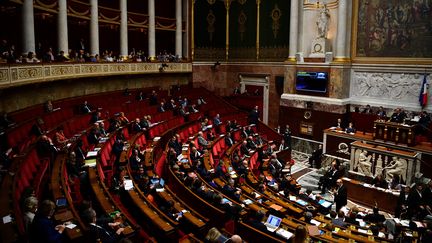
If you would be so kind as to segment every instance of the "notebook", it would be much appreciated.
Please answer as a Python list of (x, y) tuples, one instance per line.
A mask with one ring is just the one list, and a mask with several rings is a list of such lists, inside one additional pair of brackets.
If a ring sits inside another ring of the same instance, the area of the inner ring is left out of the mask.
[(282, 219), (273, 215), (270, 214), (266, 221), (265, 226), (266, 226), (268, 231), (273, 232), (279, 227), (282, 221)]

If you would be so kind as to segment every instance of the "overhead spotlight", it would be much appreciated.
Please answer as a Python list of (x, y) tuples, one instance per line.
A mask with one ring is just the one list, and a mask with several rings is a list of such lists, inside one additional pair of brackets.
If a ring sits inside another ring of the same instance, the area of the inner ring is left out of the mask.
[(220, 62), (218, 61), (215, 63), (214, 64), (211, 68), (214, 72), (220, 64)]

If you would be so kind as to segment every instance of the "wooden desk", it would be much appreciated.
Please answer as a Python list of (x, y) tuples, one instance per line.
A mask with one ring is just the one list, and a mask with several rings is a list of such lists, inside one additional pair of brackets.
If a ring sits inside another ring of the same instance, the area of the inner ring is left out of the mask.
[(398, 144), (406, 144), (409, 146), (415, 145), (415, 141), (414, 128), (416, 126), (404, 124), (392, 122), (388, 122), (379, 120), (374, 121), (374, 128), (373, 139), (378, 140), (376, 139), (382, 140), (385, 142), (389, 141)]
[[(118, 210), (119, 207), (116, 204), (107, 191), (102, 182), (99, 181), (96, 174), (96, 169), (92, 167), (88, 167), (88, 174), (90, 183), (96, 198), (99, 204), (105, 212), (106, 213), (108, 214)], [(125, 227), (124, 231), (123, 232), (124, 235), (129, 236), (133, 234), (134, 233), (134, 229), (130, 226), (132, 224), (131, 220), (126, 220), (129, 225)], [(119, 222), (123, 223), (124, 220), (121, 218)], [(126, 217), (125, 214), (122, 213), (122, 217)]]
[(375, 201), (376, 201), (380, 210), (382, 210), (393, 214), (395, 210), (399, 195), (394, 193), (382, 190), (372, 187), (366, 187), (360, 181), (352, 180), (347, 178), (343, 178), (345, 185), (347, 189), (349, 199), (371, 208), (375, 207)]

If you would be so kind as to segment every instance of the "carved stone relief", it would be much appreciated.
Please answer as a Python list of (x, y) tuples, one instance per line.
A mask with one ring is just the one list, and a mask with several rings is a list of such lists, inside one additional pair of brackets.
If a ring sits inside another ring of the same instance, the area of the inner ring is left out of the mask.
[(407, 184), (411, 183), (415, 173), (415, 157), (404, 157), (389, 153), (387, 154), (382, 153), (352, 146), (351, 150), (350, 171), (352, 173), (371, 178), (375, 177), (381, 173), (387, 181), (391, 181), (393, 177), (398, 176), (400, 180), (401, 184)]
[[(400, 103), (402, 102), (411, 104), (418, 103), (418, 99), (420, 88), (423, 78), (423, 74), (388, 73), (372, 72), (359, 72), (355, 71), (353, 75), (350, 96), (353, 98), (359, 98), (366, 99), (371, 98), (377, 100), (383, 100), (383, 103), (393, 102)], [(428, 77), (429, 81), (430, 77)]]

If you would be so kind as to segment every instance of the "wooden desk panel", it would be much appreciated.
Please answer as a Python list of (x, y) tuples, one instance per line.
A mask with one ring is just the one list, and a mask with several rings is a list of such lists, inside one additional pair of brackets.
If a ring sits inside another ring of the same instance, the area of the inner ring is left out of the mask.
[(375, 202), (377, 202), (379, 208), (382, 210), (393, 214), (395, 210), (398, 199), (398, 195), (394, 195), (393, 193), (380, 190), (376, 188), (365, 187), (361, 182), (355, 180), (351, 180), (346, 178), (342, 178), (347, 189), (349, 199), (371, 208), (375, 207)]

